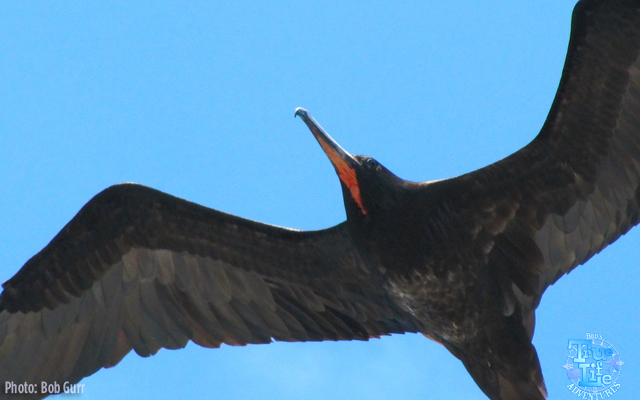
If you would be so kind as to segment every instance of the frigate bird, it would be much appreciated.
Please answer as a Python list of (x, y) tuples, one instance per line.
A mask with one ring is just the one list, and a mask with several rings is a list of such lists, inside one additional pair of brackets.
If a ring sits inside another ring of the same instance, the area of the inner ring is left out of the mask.
[(402, 180), (370, 157), (352, 156), (336, 144), (305, 110), (297, 110), (335, 167), (343, 191), (347, 221), (326, 230), (304, 232), (269, 226), (212, 210), (141, 185), (126, 184), (109, 187), (91, 200), (42, 251), (29, 260), (15, 276), (4, 283), (0, 301), (0, 380), (19, 382), (76, 382), (102, 368), (115, 365), (132, 350), (145, 357), (163, 348), (183, 348), (189, 340), (206, 347), (282, 341), (363, 340), (392, 333), (419, 332), (440, 343), (461, 360), (481, 389), (491, 399), (540, 399), (547, 396), (536, 352), (531, 343), (535, 310), (546, 288), (638, 224), (640, 193), (640, 0), (582, 0), (576, 6), (566, 64), (555, 101), (540, 134), (522, 150), (485, 168), (448, 180), (418, 183)]

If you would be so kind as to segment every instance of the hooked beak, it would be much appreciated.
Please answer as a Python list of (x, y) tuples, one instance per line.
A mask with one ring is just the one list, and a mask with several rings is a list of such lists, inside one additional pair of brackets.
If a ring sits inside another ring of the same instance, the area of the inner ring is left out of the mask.
[(346, 152), (338, 143), (329, 136), (326, 132), (308, 112), (308, 111), (302, 108), (297, 108), (295, 112), (295, 116), (299, 116), (303, 120), (319, 143), (324, 151), (338, 171), (341, 165), (345, 164), (352, 168), (359, 164), (350, 153)]
[(294, 116), (299, 116), (306, 124), (332, 163), (341, 181), (349, 190), (353, 199), (363, 214), (366, 216), (367, 212), (362, 203), (359, 187), (356, 174), (356, 169), (361, 168), (360, 164), (351, 154), (347, 152), (335, 142), (305, 109), (301, 108), (297, 108)]

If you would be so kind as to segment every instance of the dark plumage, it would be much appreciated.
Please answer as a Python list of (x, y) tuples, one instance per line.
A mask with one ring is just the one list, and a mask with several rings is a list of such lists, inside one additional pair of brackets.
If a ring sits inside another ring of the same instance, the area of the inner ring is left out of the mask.
[(227, 344), (267, 343), (272, 339), (287, 341), (366, 339), (392, 333), (420, 332), (441, 343), (462, 362), (480, 387), (491, 399), (541, 399), (546, 395), (535, 349), (530, 342), (534, 327), (534, 312), (545, 289), (566, 273), (587, 260), (639, 222), (640, 187), (640, 1), (623, 0), (601, 1), (579, 1), (575, 11), (567, 60), (556, 98), (540, 134), (524, 149), (490, 166), (449, 180), (420, 183), (404, 181), (369, 157), (351, 156), (338, 147), (303, 109), (296, 112), (308, 125), (335, 166), (343, 188), (347, 221), (330, 229), (305, 233), (269, 226), (212, 210), (146, 187), (131, 184), (112, 186), (94, 197), (54, 239), (5, 284), (0, 303), (0, 381), (77, 381), (105, 366), (114, 366), (132, 349), (145, 357), (163, 348), (181, 348), (190, 340), (209, 348)]

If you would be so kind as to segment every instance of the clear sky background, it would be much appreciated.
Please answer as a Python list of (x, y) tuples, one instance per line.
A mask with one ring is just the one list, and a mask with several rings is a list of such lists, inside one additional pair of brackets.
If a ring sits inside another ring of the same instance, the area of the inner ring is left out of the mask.
[[(296, 107), (305, 107), (343, 147), (353, 154), (371, 155), (402, 178), (419, 181), (441, 179), (471, 171), (509, 155), (533, 139), (544, 122), (558, 85), (566, 51), (574, 0), (498, 1), (404, 1), (400, 2), (179, 2), (4, 2), (0, 4), (0, 281), (10, 278), (29, 258), (42, 249), (91, 197), (112, 184), (131, 180), (204, 205), (258, 221), (300, 229), (319, 229), (335, 225), (345, 219), (340, 185), (331, 165), (302, 121), (292, 117)], [(419, 335), (398, 335), (368, 342), (277, 344), (207, 350), (191, 344), (181, 351), (165, 351), (145, 360), (132, 353), (115, 368), (103, 370), (84, 380), (87, 399), (255, 398), (268, 399), (404, 399), (485, 398), (459, 362), (443, 348)], [(567, 340), (597, 332), (617, 347), (624, 364), (616, 399), (636, 399), (640, 390), (639, 299), (640, 229), (636, 229), (547, 290), (537, 313), (536, 344), (551, 399), (569, 399), (565, 364)]]

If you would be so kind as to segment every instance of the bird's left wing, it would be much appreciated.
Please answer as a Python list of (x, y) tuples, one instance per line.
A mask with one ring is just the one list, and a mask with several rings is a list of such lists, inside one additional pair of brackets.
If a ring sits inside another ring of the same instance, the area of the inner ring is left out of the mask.
[[(432, 259), (452, 265), (464, 254), (464, 263), (476, 265), (478, 269), (488, 271), (493, 283), (502, 286), (493, 293), (504, 297), (504, 314), (511, 315), (515, 303), (522, 303), (528, 313), (535, 309), (547, 287), (619, 238), (640, 221), (640, 0), (581, 0), (574, 10), (570, 43), (558, 92), (543, 128), (532, 142), (511, 156), (483, 168), (455, 178), (424, 184), (425, 193), (442, 200), (430, 210), (429, 223), (431, 234)], [(533, 334), (533, 320), (528, 327)], [(439, 224), (443, 234), (437, 235)]]
[[(456, 178), (423, 184), (423, 192), (408, 209), (424, 209), (425, 217), (416, 219), (425, 222), (418, 231), (428, 255), (425, 264), (432, 270), (456, 284), (458, 291), (448, 288), (430, 295), (430, 301), (463, 306), (439, 319), (440, 330), (451, 336), (461, 331), (472, 334), (473, 340), (460, 340), (444, 345), (461, 360), (483, 391), (492, 399), (543, 399), (546, 395), (537, 355), (531, 343), (535, 324), (535, 311), (546, 288), (615, 241), (640, 221), (640, 0), (580, 0), (574, 9), (569, 47), (559, 88), (547, 119), (539, 134), (530, 144), (503, 160)], [(430, 318), (440, 317), (432, 312)]]
[(270, 226), (219, 212), (140, 185), (124, 184), (111, 187), (94, 197), (42, 251), (29, 260), (17, 274), (6, 282), (0, 300), (0, 382), (76, 382), (104, 367), (114, 366), (132, 349), (142, 356), (154, 355), (160, 348), (179, 349), (190, 341), (206, 347), (218, 347), (223, 343), (234, 345), (280, 341), (362, 340), (387, 334), (421, 330), (412, 316), (401, 310), (370, 280), (344, 224), (326, 230), (305, 232)]

